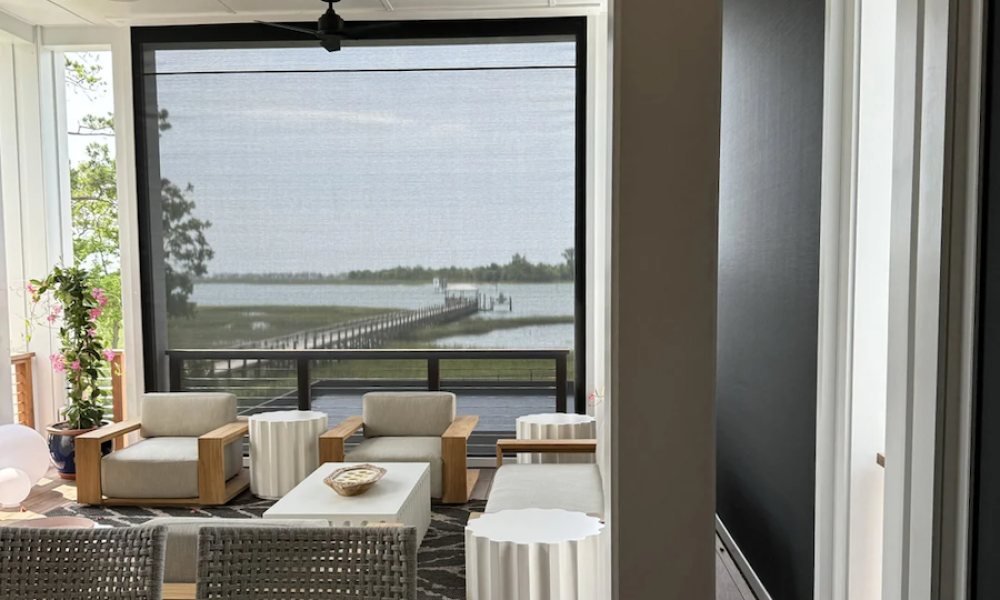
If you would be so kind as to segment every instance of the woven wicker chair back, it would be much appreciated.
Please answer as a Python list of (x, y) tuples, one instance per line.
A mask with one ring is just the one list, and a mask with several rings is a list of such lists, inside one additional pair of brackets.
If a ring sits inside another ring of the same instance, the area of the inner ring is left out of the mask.
[(166, 533), (165, 527), (78, 529), (60, 528), (48, 529), (4, 527), (0, 529), (0, 598), (26, 600), (161, 600)]
[(416, 600), (416, 529), (412, 527), (384, 526), (380, 527), (289, 528), (244, 528), (204, 527), (200, 529), (197, 593), (199, 600), (308, 600), (349, 598), (353, 600)]

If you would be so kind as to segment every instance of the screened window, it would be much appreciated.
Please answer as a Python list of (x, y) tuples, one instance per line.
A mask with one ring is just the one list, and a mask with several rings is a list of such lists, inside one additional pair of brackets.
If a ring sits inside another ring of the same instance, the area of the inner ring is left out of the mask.
[[(346, 47), (335, 53), (301, 43), (233, 44), (191, 39), (142, 45), (142, 165), (145, 171), (144, 286), (148, 352), (154, 353), (146, 375), (163, 383), (162, 354), (172, 349), (309, 348), (420, 349), (437, 348), (568, 349), (575, 361), (583, 324), (579, 299), (581, 239), (579, 42), (575, 34), (475, 38), (393, 40)], [(504, 364), (444, 365), (450, 378), (527, 380), (551, 378), (552, 364)], [(404, 380), (416, 376), (406, 364), (374, 366), (351, 362), (329, 376)]]

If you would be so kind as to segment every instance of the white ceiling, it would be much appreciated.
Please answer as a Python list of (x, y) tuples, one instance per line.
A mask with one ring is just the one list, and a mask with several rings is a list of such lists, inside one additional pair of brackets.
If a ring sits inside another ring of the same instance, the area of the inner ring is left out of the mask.
[[(47, 26), (78, 25), (133, 25), (238, 22), (259, 19), (297, 21), (315, 21), (326, 6), (319, 0), (4, 0), (0, 0), (0, 10), (31, 24)], [(347, 20), (442, 18), (449, 16), (536, 15), (583, 14), (604, 8), (607, 0), (343, 0), (334, 6)]]

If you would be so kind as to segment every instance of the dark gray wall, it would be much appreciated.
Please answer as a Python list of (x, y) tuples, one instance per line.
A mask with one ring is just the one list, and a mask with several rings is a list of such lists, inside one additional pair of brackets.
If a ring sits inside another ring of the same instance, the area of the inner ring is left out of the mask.
[(722, 131), (721, 136), (717, 406), (717, 512), (774, 600), (804, 600), (813, 597), (817, 356), (824, 24), (824, 0), (725, 0), (724, 5)]
[(972, 544), (972, 600), (994, 600), (1000, 596), (1000, 514), (997, 510), (1000, 505), (1000, 41), (997, 34), (1000, 23), (1000, 11), (993, 10), (990, 17), (987, 54), (985, 114), (985, 146), (983, 190), (979, 313), (979, 385), (974, 429), (975, 433)]

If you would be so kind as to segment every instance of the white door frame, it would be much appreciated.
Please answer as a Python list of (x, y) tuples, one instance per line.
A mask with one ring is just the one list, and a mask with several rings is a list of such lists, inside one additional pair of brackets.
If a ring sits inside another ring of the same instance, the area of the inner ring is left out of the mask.
[(979, 192), (980, 112), (984, 3), (980, 0), (902, 0), (898, 12), (894, 181), (890, 305), (889, 372), (883, 594), (885, 600), (920, 598), (963, 600), (967, 594), (967, 547), (971, 413)]
[(814, 600), (847, 600), (850, 484), (850, 414), (851, 404), (855, 235), (856, 229), (859, 64), (860, 58), (860, 0), (827, 0), (824, 78), (824, 107), (820, 242), (819, 328), (818, 335), (815, 551)]
[[(897, 21), (891, 252), (887, 448), (883, 575), (883, 600), (963, 599), (967, 598), (970, 440), (974, 371), (974, 333), (978, 238), (979, 168), (984, 8), (983, 0), (898, 0)], [(815, 599), (848, 600), (850, 499), (850, 432), (856, 184), (859, 42), (857, 29), (862, 0), (829, 0), (827, 14), (818, 394)]]

